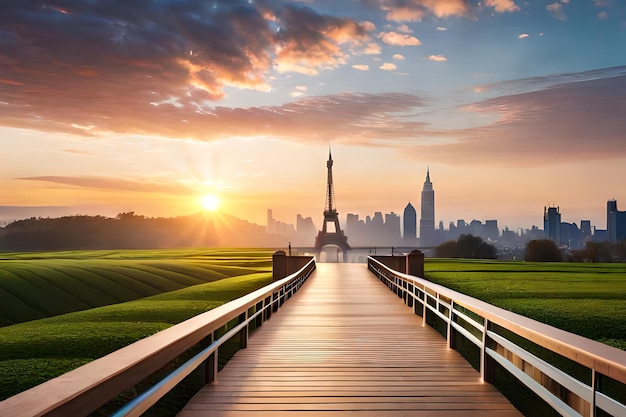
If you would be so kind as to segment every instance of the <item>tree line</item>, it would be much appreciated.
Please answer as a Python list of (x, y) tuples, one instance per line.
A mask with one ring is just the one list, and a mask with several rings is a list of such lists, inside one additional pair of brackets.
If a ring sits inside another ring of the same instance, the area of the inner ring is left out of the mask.
[[(584, 249), (578, 250), (565, 251), (558, 247), (551, 239), (536, 239), (527, 242), (524, 254), (524, 261), (545, 262), (559, 262), (563, 261), (576, 262), (626, 262), (626, 240), (612, 244), (608, 242), (586, 242)], [(497, 259), (497, 251), (494, 245), (489, 244), (479, 237), (468, 234), (459, 236), (457, 241), (446, 241), (435, 248), (435, 256), (443, 258), (490, 259)]]
[(530, 240), (526, 246), (524, 259), (527, 261), (548, 262), (559, 262), (563, 261), (576, 262), (608, 263), (613, 262), (626, 262), (626, 240), (616, 243), (586, 241), (584, 249), (579, 250), (563, 251), (551, 240), (546, 239)]
[(264, 247), (285, 246), (284, 238), (266, 234), (265, 228), (225, 214), (201, 214), (171, 218), (149, 218), (129, 212), (119, 214), (114, 218), (99, 216), (76, 215), (57, 218), (31, 218), (13, 222), (0, 229), (0, 250), (5, 251), (94, 249), (135, 249), (158, 248), (196, 247), (202, 246), (215, 247)]

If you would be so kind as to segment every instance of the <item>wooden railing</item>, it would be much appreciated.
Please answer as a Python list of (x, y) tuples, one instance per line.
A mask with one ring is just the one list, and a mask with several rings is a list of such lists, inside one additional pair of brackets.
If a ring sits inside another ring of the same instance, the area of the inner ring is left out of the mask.
[[(460, 335), (479, 349), (479, 365), (481, 376), (486, 382), (493, 383), (496, 363), (500, 365), (563, 416), (626, 416), (626, 406), (611, 396), (611, 391), (623, 399), (626, 395), (626, 351), (621, 350), (550, 326), (494, 306), (423, 279), (394, 271), (373, 258), (368, 257), (368, 268), (422, 318), (424, 325), (438, 318), (443, 325), (442, 333), (446, 336), (450, 347), (455, 349)], [(582, 368), (590, 375), (586, 378), (575, 378), (568, 373), (572, 361), (574, 368)], [(556, 360), (549, 362), (538, 356), (545, 356), (545, 349), (556, 354)], [(610, 385), (613, 389), (605, 390), (602, 385)], [(565, 365), (557, 364), (566, 361)]]
[(0, 402), (0, 417), (69, 416), (76, 417), (89, 415), (122, 392), (144, 380), (154, 373), (171, 364), (174, 360), (205, 341), (208, 345), (147, 390), (141, 393), (116, 412), (114, 416), (139, 416), (154, 404), (188, 375), (200, 366), (206, 366), (206, 384), (215, 381), (218, 375), (218, 348), (237, 335), (242, 349), (246, 347), (250, 328), (259, 326), (280, 308), (282, 304), (298, 290), (316, 267), (312, 258), (300, 271), (240, 298), (192, 318), (132, 344), (74, 370)]

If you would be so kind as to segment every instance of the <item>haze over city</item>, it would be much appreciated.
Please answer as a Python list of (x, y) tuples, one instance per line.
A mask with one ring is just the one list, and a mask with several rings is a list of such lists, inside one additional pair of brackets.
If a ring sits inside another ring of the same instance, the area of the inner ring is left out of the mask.
[(0, 133), (3, 157), (0, 166), (0, 220), (75, 214), (112, 215), (132, 211), (148, 216), (178, 216), (212, 208), (264, 225), (268, 207), (276, 219), (294, 224), (297, 212), (319, 224), (324, 206), (328, 146), (332, 146), (337, 207), (343, 222), (347, 213), (401, 212), (409, 201), (417, 208), (427, 167), (436, 190), (436, 221), (497, 219), (501, 228), (541, 226), (544, 206), (559, 206), (565, 222), (587, 219), (599, 227), (606, 227), (606, 200), (616, 199), (621, 210), (626, 206), (626, 117), (626, 4), (616, 0), (573, 1), (441, 0), (180, 1), (131, 3), (104, 1), (3, 1), (0, 5)]

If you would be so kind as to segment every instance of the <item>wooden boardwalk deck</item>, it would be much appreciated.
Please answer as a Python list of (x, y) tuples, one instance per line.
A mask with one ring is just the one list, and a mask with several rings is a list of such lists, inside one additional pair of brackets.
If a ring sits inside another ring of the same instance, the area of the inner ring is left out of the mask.
[(429, 327), (421, 327), (421, 320), (367, 270), (364, 264), (318, 264), (318, 269), (298, 293), (286, 303), (284, 307), (251, 336), (247, 349), (238, 352), (234, 358), (219, 374), (217, 383), (205, 386), (177, 416), (181, 417), (264, 416), (313, 416), (317, 417), (344, 416), (400, 417), (443, 416), (519, 417), (523, 416), (492, 386), (482, 382), (478, 373), (455, 351), (447, 348), (445, 339)]

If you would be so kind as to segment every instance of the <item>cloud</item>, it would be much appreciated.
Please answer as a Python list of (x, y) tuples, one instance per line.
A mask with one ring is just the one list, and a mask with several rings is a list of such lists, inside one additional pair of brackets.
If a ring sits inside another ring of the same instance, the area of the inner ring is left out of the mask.
[(485, 0), (484, 2), (485, 6), (494, 8), (496, 12), (500, 13), (509, 12), (515, 12), (521, 9), (511, 0)]
[(401, 24), (397, 29), (398, 32), (410, 34), (411, 33), (413, 33), (413, 30), (405, 24)]
[(546, 9), (551, 12), (552, 12), (555, 17), (560, 20), (567, 20), (567, 17), (563, 9), (562, 3), (566, 3), (568, 2), (562, 0), (561, 3), (556, 2), (548, 5), (547, 4)]
[(95, 155), (95, 153), (90, 151), (85, 150), (73, 149), (62, 149), (61, 151), (65, 153), (76, 155), (91, 156)]
[(406, 58), (401, 54), (394, 54), (393, 57), (393, 59), (398, 60), (403, 60)]
[(369, 66), (368, 65), (358, 64), (357, 65), (353, 65), (352, 68), (362, 71), (367, 71), (369, 70)]
[(178, 183), (169, 183), (156, 182), (149, 180), (130, 180), (122, 178), (89, 176), (36, 176), (34, 177), (28, 177), (16, 178), (17, 180), (46, 182), (67, 185), (73, 187), (101, 190), (107, 190), (151, 193), (158, 192), (173, 194), (184, 194), (194, 190)]
[(354, 46), (363, 44), (370, 38), (365, 28), (353, 20), (319, 15), (311, 9), (304, 6), (286, 5), (277, 16), (277, 21), (285, 23), (276, 34), (276, 53), (274, 65), (279, 72), (297, 72), (310, 75), (317, 74), (319, 69), (330, 69), (345, 64), (348, 54), (342, 50), (341, 45), (346, 44)]
[(626, 141), (622, 140), (626, 126), (626, 119), (620, 116), (626, 112), (626, 76), (623, 71), (613, 71), (617, 76), (612, 77), (610, 71), (606, 71), (607, 78), (591, 79), (584, 81), (577, 80), (595, 76), (599, 73), (589, 74), (584, 73), (565, 77), (562, 84), (531, 92), (496, 97), (469, 106), (465, 109), (479, 116), (497, 117), (495, 121), (480, 127), (448, 131), (446, 135), (456, 137), (453, 142), (431, 147), (419, 147), (414, 150), (425, 158), (472, 163), (500, 161), (508, 165), (514, 161), (524, 165), (539, 165), (554, 164), (583, 159), (594, 160), (621, 158), (626, 157)]
[(387, 12), (386, 19), (393, 21), (420, 21), (425, 15), (432, 15), (439, 18), (451, 16), (463, 16), (470, 10), (471, 6), (469, 1), (463, 0), (378, 0), (381, 8)]
[[(3, 0), (0, 14), (0, 69), (0, 96), (4, 103), (0, 123), (7, 126), (92, 135), (99, 131), (134, 132), (140, 129), (136, 120), (168, 117), (162, 109), (181, 108), (192, 114), (207, 111), (207, 103), (223, 99), (225, 88), (271, 91), (271, 69), (313, 74), (345, 64), (348, 54), (366, 46), (372, 25), (322, 14), (305, 5), (280, 2), (249, 2), (245, 0), (215, 0), (209, 3), (192, 0), (179, 0), (174, 8), (167, 2), (148, 0), (135, 3), (130, 7), (126, 3), (101, 0), (86, 2), (75, 0), (63, 2), (65, 9), (41, 6), (42, 2), (27, 2), (19, 0)], [(81, 130), (79, 126), (93, 126), (92, 130)], [(173, 112), (182, 118), (184, 112)]]
[(521, 33), (523, 34), (518, 35), (518, 39), (524, 39), (529, 37), (530, 35), (526, 33)]
[(438, 26), (436, 29), (436, 31), (447, 31), (448, 29), (446, 27)]
[(391, 63), (382, 63), (384, 64), (380, 66), (379, 69), (387, 71), (392, 71), (397, 69), (397, 67), (395, 64)]
[(439, 62), (443, 62), (447, 61), (447, 58), (445, 56), (441, 55), (430, 55), (428, 58), (429, 60)]
[(365, 49), (364, 50), (364, 54), (369, 55), (377, 55), (381, 54), (381, 47), (379, 44), (375, 43), (368, 43)]
[(599, 19), (603, 20), (608, 18), (608, 13), (606, 11), (602, 11), (597, 14), (598, 19)]
[(389, 45), (398, 46), (417, 46), (421, 45), (421, 41), (415, 37), (407, 34), (403, 34), (395, 32), (382, 32), (379, 36), (383, 42)]
[(370, 5), (375, 5), (385, 12), (385, 18), (390, 21), (398, 22), (421, 21), (426, 17), (431, 16), (437, 18), (442, 18), (454, 16), (459, 17), (470, 17), (476, 14), (482, 5), (493, 8), (496, 13), (515, 12), (520, 10), (513, 0), (486, 0), (482, 3), (468, 0), (359, 0), (363, 3)]

